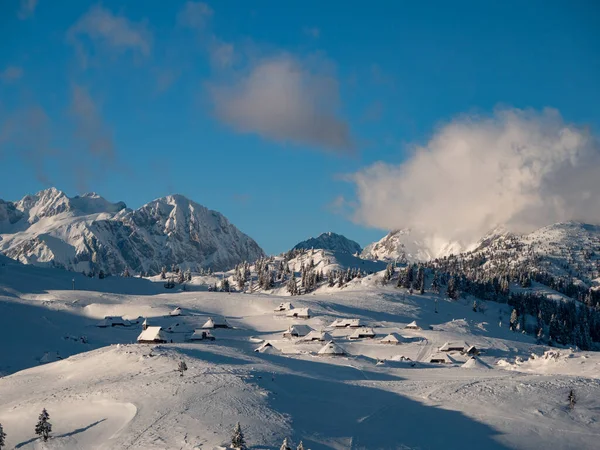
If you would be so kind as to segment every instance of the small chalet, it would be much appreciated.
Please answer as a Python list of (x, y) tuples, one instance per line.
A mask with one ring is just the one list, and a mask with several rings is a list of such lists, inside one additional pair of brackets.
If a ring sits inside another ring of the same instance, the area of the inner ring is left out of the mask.
[(105, 316), (105, 318), (98, 323), (97, 326), (102, 328), (109, 327), (121, 326), (126, 327), (132, 325), (129, 321), (124, 319), (120, 316)]
[(324, 342), (331, 341), (332, 339), (331, 335), (328, 333), (324, 331), (318, 331), (315, 330), (311, 331), (299, 341), (304, 342)]
[(176, 308), (168, 314), (171, 316), (180, 316), (182, 312), (180, 307), (176, 307)]
[(312, 313), (309, 308), (300, 308), (298, 309), (293, 309), (289, 311), (286, 315), (286, 317), (295, 318), (302, 318), (307, 319), (311, 317)]
[(289, 311), (293, 309), (293, 304), (292, 306), (291, 302), (282, 302), (278, 307), (273, 310), (276, 312)]
[(338, 319), (334, 320), (330, 326), (336, 328), (347, 328), (349, 327), (356, 328), (361, 326), (360, 319), (352, 318), (348, 318), (350, 319)]
[(155, 344), (156, 343), (166, 343), (167, 340), (160, 326), (149, 326), (138, 336), (137, 341), (139, 343)]
[(206, 340), (214, 341), (215, 337), (209, 332), (211, 331), (198, 329), (193, 331), (195, 332), (190, 336), (189, 340), (193, 341)]
[(466, 350), (466, 354), (470, 356), (477, 356), (480, 354), (480, 350), (473, 345), (471, 346), (469, 346)]
[(226, 322), (225, 318), (219, 317), (216, 318), (210, 317), (207, 321), (202, 327), (202, 328), (206, 329), (227, 328), (231, 328), (227, 321)]
[(443, 353), (436, 353), (430, 357), (429, 362), (431, 363), (448, 364), (452, 363), (447, 354)]
[(417, 330), (421, 330), (421, 327), (418, 326), (416, 322), (417, 321), (413, 321), (405, 326), (404, 328), (407, 329)]
[(390, 333), (379, 341), (380, 343), (385, 344), (396, 345), (401, 344), (407, 340), (402, 336), (397, 333)]
[(359, 328), (354, 331), (348, 338), (354, 340), (358, 339), (369, 338), (373, 338), (375, 337), (375, 333), (372, 328), (364, 327), (363, 328)]
[(465, 343), (463, 342), (446, 342), (439, 350), (442, 352), (450, 352), (455, 351), (464, 352), (467, 347)]
[(318, 355), (321, 356), (341, 356), (346, 355), (346, 352), (339, 346), (332, 341), (330, 341), (326, 344), (319, 350)]
[(283, 334), (283, 338), (302, 337), (307, 336), (313, 329), (310, 327), (306, 325), (291, 325)]
[(275, 348), (270, 342), (264, 342), (262, 345), (254, 350), (255, 352), (273, 354), (277, 354), (281, 353), (279, 349)]

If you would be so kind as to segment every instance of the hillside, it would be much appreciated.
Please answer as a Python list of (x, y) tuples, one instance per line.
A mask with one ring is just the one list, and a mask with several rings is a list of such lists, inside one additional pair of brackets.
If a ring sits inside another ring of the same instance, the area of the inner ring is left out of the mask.
[(412, 262), (427, 261), (432, 259), (438, 257), (459, 253), (464, 250), (465, 246), (459, 243), (445, 242), (440, 242), (414, 230), (406, 229), (394, 230), (389, 233), (380, 240), (365, 247), (360, 256), (365, 259), (378, 260), (390, 262)]
[(339, 253), (347, 253), (352, 255), (359, 254), (362, 250), (358, 243), (338, 234), (330, 232), (320, 234), (317, 238), (310, 238), (297, 244), (293, 248), (294, 250), (303, 249), (309, 250), (312, 249), (320, 249), (327, 250)]
[(0, 252), (23, 263), (59, 267), (75, 271), (120, 274), (126, 269), (134, 273), (157, 273), (164, 267), (175, 265), (195, 269), (210, 267), (215, 270), (227, 269), (245, 260), (253, 261), (264, 254), (261, 248), (249, 237), (240, 231), (218, 212), (210, 210), (180, 195), (173, 195), (155, 200), (135, 210), (126, 209), (124, 202), (112, 204), (96, 194), (89, 194), (79, 197), (69, 198), (62, 192), (52, 188), (25, 197), (16, 203), (0, 201)]
[[(96, 292), (47, 287), (50, 279), (70, 281), (71, 273), (7, 262), (0, 280), (0, 323), (12, 344), (0, 347), (5, 376), (0, 379), (0, 420), (7, 435), (7, 448), (35, 449), (43, 447), (32, 431), (40, 410), (47, 407), (54, 430), (46, 448), (59, 449), (127, 448), (132, 449), (225, 449), (235, 423), (240, 421), (249, 447), (278, 450), (284, 437), (314, 450), (424, 448), (436, 450), (482, 448), (497, 450), (550, 448), (593, 449), (600, 431), (600, 402), (596, 393), (600, 385), (600, 358), (597, 353), (555, 349), (536, 344), (534, 337), (508, 330), (509, 306), (488, 301), (486, 311), (473, 312), (470, 299), (454, 301), (430, 291), (421, 296), (377, 281), (381, 274), (371, 274), (341, 289), (325, 287), (311, 295), (292, 298), (274, 295), (175, 290), (149, 295), (148, 283), (161, 289), (163, 284), (130, 278), (89, 279), (98, 286), (110, 281), (118, 292)], [(127, 327), (97, 328), (96, 323), (108, 314), (134, 320), (141, 316), (167, 332), (167, 344), (133, 344), (142, 327), (139, 321)], [(282, 332), (295, 323), (326, 331), (345, 355), (319, 356), (323, 343), (283, 337)], [(225, 317), (233, 329), (211, 329), (216, 341), (189, 342), (188, 337), (210, 317)], [(375, 332), (375, 338), (349, 339), (356, 329), (332, 328), (333, 320), (354, 317)], [(445, 363), (432, 363), (447, 342), (477, 347), (481, 353), (475, 359), (458, 351), (447, 352)], [(281, 301), (291, 301), (295, 309), (309, 308), (313, 315), (309, 319), (292, 318), (274, 311)], [(391, 332), (401, 337), (399, 345), (384, 344), (380, 340)], [(577, 405), (570, 411), (566, 397), (572, 388), (577, 394)], [(182, 359), (189, 368), (181, 377), (176, 369)], [(177, 305), (182, 309), (179, 316), (168, 315)], [(254, 351), (268, 341), (270, 351)], [(404, 328), (415, 320), (419, 329)], [(424, 426), (435, 428), (436, 432), (424, 433)], [(73, 339), (86, 335), (86, 343)]]
[(519, 235), (502, 230), (496, 230), (481, 240), (473, 251), (467, 252), (438, 262), (442, 265), (460, 264), (464, 272), (474, 271), (499, 275), (511, 272), (529, 273), (534, 279), (538, 276), (543, 283), (545, 274), (567, 284), (577, 285), (585, 289), (599, 284), (600, 270), (600, 226), (571, 222), (565, 222), (544, 227), (527, 234)]

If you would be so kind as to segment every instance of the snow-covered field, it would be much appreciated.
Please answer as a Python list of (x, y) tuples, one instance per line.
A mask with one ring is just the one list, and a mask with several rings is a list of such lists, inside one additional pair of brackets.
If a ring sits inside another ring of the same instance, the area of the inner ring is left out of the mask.
[[(211, 449), (227, 446), (233, 427), (239, 420), (251, 449), (278, 449), (284, 437), (313, 449), (596, 449), (600, 435), (600, 354), (559, 349), (536, 345), (532, 337), (508, 330), (509, 311), (503, 304), (487, 303), (484, 313), (473, 311), (469, 300), (454, 302), (428, 293), (411, 295), (403, 289), (380, 286), (373, 275), (340, 289), (324, 287), (312, 294), (296, 297), (260, 294), (165, 290), (161, 283), (132, 278), (91, 279), (64, 271), (25, 266), (2, 259), (0, 269), (0, 325), (5, 339), (0, 351), (0, 421), (7, 435), (7, 448), (32, 449)], [(296, 323), (328, 332), (345, 356), (317, 355), (325, 342), (307, 343), (298, 338), (283, 338), (283, 332)], [(211, 330), (215, 341), (188, 342), (191, 333), (210, 318), (225, 318), (233, 328)], [(162, 326), (169, 342), (155, 345), (135, 343), (145, 317), (152, 326)], [(355, 318), (375, 332), (375, 338), (349, 339), (355, 328), (331, 328), (334, 319)], [(429, 363), (445, 343), (475, 347), (482, 353), (474, 359), (457, 351), (446, 353), (448, 364)], [(34, 425), (43, 407), (48, 410), (53, 427), (52, 438), (45, 445), (34, 435)], [(282, 302), (291, 302), (295, 309), (310, 308), (311, 318), (288, 318), (288, 311), (273, 311)], [(105, 316), (121, 316), (132, 323), (128, 327), (96, 327)], [(403, 341), (397, 345), (378, 342), (389, 333), (396, 333)], [(569, 409), (567, 397), (572, 388), (578, 397), (574, 409)], [(184, 360), (188, 368), (181, 377), (176, 367)], [(263, 352), (253, 351), (268, 341), (271, 345)], [(403, 328), (415, 320), (420, 329)], [(180, 306), (181, 316), (168, 314)]]

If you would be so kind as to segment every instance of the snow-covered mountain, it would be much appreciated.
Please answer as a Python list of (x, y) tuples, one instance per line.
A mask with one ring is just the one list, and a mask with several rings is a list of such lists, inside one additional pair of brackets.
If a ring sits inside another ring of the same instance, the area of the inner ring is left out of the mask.
[(379, 241), (366, 246), (362, 252), (361, 257), (367, 259), (387, 261), (426, 261), (438, 257), (460, 252), (464, 250), (464, 245), (454, 242), (438, 242), (436, 239), (430, 238), (413, 230), (407, 229), (400, 229), (394, 230), (389, 233)]
[(353, 254), (360, 253), (362, 249), (358, 243), (347, 238), (345, 236), (330, 232), (326, 232), (315, 238), (312, 237), (297, 244), (293, 249), (319, 249), (328, 250), (340, 253), (346, 253)]
[(109, 273), (120, 273), (126, 268), (134, 272), (145, 272), (156, 273), (164, 266), (178, 265), (182, 267), (210, 267), (216, 270), (224, 269), (246, 260), (252, 261), (265, 254), (254, 241), (231, 224), (222, 214), (208, 209), (180, 195), (172, 195), (155, 200), (135, 210), (127, 209), (123, 202), (111, 203), (94, 193), (71, 198), (53, 187), (28, 196), (15, 203), (0, 200), (0, 252), (27, 264), (51, 265), (77, 271), (103, 271)]
[(558, 223), (544, 227), (527, 234), (521, 235), (509, 232), (504, 229), (496, 229), (479, 241), (475, 249), (458, 256), (464, 261), (477, 260), (479, 266), (486, 268), (503, 268), (520, 269), (532, 272), (544, 272), (554, 276), (577, 280), (588, 286), (600, 284), (600, 226), (580, 223), (573, 222)]

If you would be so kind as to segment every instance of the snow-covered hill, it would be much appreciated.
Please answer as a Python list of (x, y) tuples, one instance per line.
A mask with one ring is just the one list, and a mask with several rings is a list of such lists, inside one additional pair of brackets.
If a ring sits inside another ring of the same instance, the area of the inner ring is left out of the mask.
[(338, 234), (330, 232), (326, 232), (315, 238), (312, 237), (297, 244), (293, 249), (319, 249), (328, 250), (339, 253), (347, 253), (352, 255), (359, 254), (362, 250), (358, 243)]
[[(312, 250), (301, 251), (293, 257), (287, 262), (291, 270), (295, 272), (300, 272), (302, 266), (309, 267), (312, 260), (312, 266), (315, 270), (322, 271), (325, 275), (331, 271), (343, 271), (349, 269), (357, 269), (363, 272), (368, 273), (377, 272), (385, 269), (386, 264), (382, 261), (375, 261), (363, 259), (346, 252), (341, 252), (319, 249), (310, 249)], [(275, 262), (279, 261), (281, 257), (276, 257)]]
[(411, 262), (426, 261), (438, 257), (458, 253), (464, 250), (464, 245), (456, 242), (441, 242), (437, 240), (426, 236), (416, 231), (408, 229), (393, 230), (385, 236), (379, 241), (373, 243), (366, 246), (362, 252), (361, 257), (367, 259), (387, 261)]
[(543, 272), (553, 276), (580, 283), (588, 287), (598, 285), (600, 274), (600, 226), (573, 222), (566, 222), (547, 226), (525, 235), (518, 235), (502, 229), (496, 230), (481, 240), (473, 251), (457, 255), (457, 259), (466, 264), (473, 262), (484, 270), (494, 270), (511, 269), (534, 273)]
[[(72, 273), (6, 261), (0, 265), (0, 323), (7, 342), (0, 347), (0, 420), (7, 435), (7, 448), (32, 449), (83, 449), (210, 450), (227, 448), (234, 425), (240, 421), (249, 448), (277, 450), (286, 436), (295, 448), (301, 439), (312, 450), (421, 448), (435, 450), (489, 449), (493, 450), (553, 448), (595, 450), (600, 432), (600, 354), (537, 345), (534, 336), (509, 331), (510, 306), (487, 301), (487, 308), (474, 312), (470, 299), (451, 300), (431, 292), (419, 295), (374, 280), (333, 288), (298, 297), (240, 293), (163, 291), (162, 295), (147, 289), (150, 281), (131, 278), (82, 279), (99, 287), (111, 285), (114, 291), (94, 292), (69, 289)], [(142, 326), (139, 320), (128, 327), (96, 327), (96, 323), (108, 314), (134, 320), (142, 315), (153, 326), (161, 326), (169, 341), (158, 345), (134, 344)], [(284, 337), (283, 332), (296, 323), (327, 333), (344, 355), (318, 355), (324, 343)], [(233, 328), (212, 330), (215, 341), (188, 342), (188, 337), (210, 317), (225, 317)], [(375, 332), (375, 338), (350, 338), (357, 330), (332, 327), (333, 320), (353, 317)], [(47, 408), (54, 430), (45, 445), (34, 434), (35, 421), (42, 408)], [(275, 310), (280, 303), (291, 301), (295, 309), (310, 308), (310, 319), (294, 318)], [(476, 347), (480, 353), (475, 360), (460, 351), (441, 352), (446, 343)], [(382, 338), (392, 332), (401, 339), (397, 345), (382, 342)], [(572, 389), (578, 401), (570, 410), (568, 396)], [(176, 369), (182, 360), (188, 368), (181, 377)], [(254, 351), (268, 341), (270, 351)], [(442, 353), (443, 364), (430, 362)], [(182, 315), (168, 314), (178, 305)], [(405, 327), (415, 320), (417, 327)]]
[(33, 195), (28, 195), (16, 203), (0, 201), (0, 252), (23, 263), (61, 267), (76, 271), (122, 273), (126, 268), (135, 273), (143, 272), (156, 273), (164, 266), (178, 265), (187, 268), (211, 267), (216, 270), (224, 269), (246, 260), (253, 261), (264, 254), (261, 248), (249, 237), (241, 232), (219, 213), (208, 209), (180, 195), (172, 195), (155, 200), (136, 210), (127, 209), (124, 203), (111, 203), (94, 193), (78, 197), (70, 198), (56, 188), (50, 188)]

